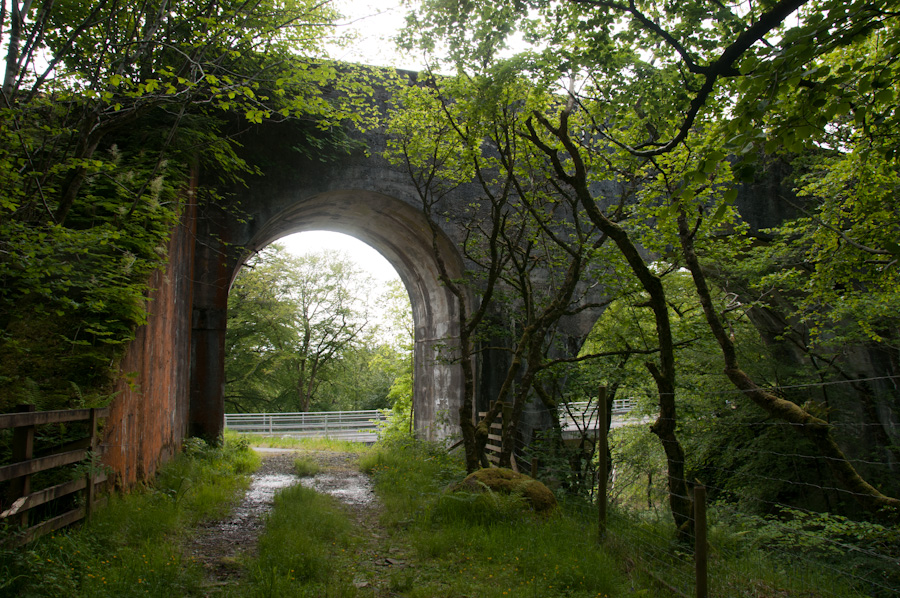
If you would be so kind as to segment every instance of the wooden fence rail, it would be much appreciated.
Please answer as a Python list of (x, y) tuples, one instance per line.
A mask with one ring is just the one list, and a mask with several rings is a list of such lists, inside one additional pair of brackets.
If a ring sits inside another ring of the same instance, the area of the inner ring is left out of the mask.
[[(0, 482), (9, 482), (6, 500), (0, 504), (0, 521), (8, 523), (17, 530), (12, 539), (13, 543), (21, 545), (46, 534), (90, 516), (98, 502), (95, 497), (97, 485), (107, 481), (107, 475), (95, 470), (94, 461), (98, 457), (99, 448), (97, 425), (98, 419), (108, 417), (108, 408), (35, 412), (33, 405), (19, 405), (17, 413), (0, 414), (0, 429), (13, 429), (12, 463), (0, 466)], [(51, 454), (34, 455), (34, 439), (36, 426), (80, 421), (88, 422), (89, 436), (56, 448)], [(31, 487), (32, 476), (43, 471), (91, 459), (86, 476), (32, 492)], [(35, 508), (83, 490), (84, 499), (79, 507), (39, 522), (31, 521), (31, 511)]]

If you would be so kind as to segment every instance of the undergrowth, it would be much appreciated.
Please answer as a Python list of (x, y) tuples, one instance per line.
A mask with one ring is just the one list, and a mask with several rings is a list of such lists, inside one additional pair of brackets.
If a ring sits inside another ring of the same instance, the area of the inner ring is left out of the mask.
[(21, 598), (60, 596), (96, 597), (155, 596), (166, 597), (201, 595), (202, 573), (198, 565), (184, 555), (180, 546), (185, 532), (199, 521), (222, 516), (228, 512), (237, 494), (246, 488), (250, 474), (258, 465), (258, 458), (245, 442), (227, 440), (222, 447), (210, 447), (195, 438), (186, 442), (183, 453), (172, 462), (164, 466), (153, 484), (127, 495), (111, 495), (107, 507), (98, 510), (88, 524), (45, 537), (23, 548), (0, 548), (0, 595)]
[[(421, 565), (411, 570), (412, 581), (402, 595), (409, 598), (462, 595), (483, 597), (524, 596), (665, 596), (694, 595), (693, 548), (677, 542), (671, 520), (636, 513), (612, 512), (604, 542), (598, 542), (597, 507), (582, 497), (562, 497), (560, 509), (550, 517), (535, 516), (522, 508), (521, 499), (492, 493), (445, 492), (449, 484), (464, 477), (463, 467), (440, 446), (411, 442), (382, 444), (361, 458), (361, 466), (374, 476), (379, 496), (386, 507), (381, 522), (412, 546)], [(797, 596), (813, 598), (862, 596), (833, 570), (814, 563), (785, 559), (785, 554), (744, 538), (747, 530), (712, 519), (710, 534), (709, 587), (712, 595), (724, 597)]]
[(461, 463), (440, 445), (402, 441), (381, 445), (361, 459), (360, 466), (374, 477), (378, 494), (385, 506), (382, 523), (412, 546), (417, 565), (408, 570), (410, 578), (402, 595), (411, 598), (442, 596), (477, 596), (486, 598), (515, 596), (556, 597), (588, 597), (625, 595), (626, 577), (609, 554), (596, 545), (596, 528), (591, 532), (591, 523), (562, 510), (549, 517), (532, 514), (517, 497), (490, 493), (444, 493), (448, 484), (463, 479), (465, 472)]

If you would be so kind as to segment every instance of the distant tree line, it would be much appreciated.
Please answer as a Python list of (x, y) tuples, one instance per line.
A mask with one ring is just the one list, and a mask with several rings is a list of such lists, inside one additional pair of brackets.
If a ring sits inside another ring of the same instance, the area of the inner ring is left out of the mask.
[(398, 280), (385, 288), (376, 288), (375, 282), (343, 253), (325, 250), (296, 257), (275, 243), (246, 262), (230, 291), (226, 340), (226, 409), (231, 412), (288, 412), (386, 409), (399, 400), (408, 402), (411, 398), (412, 346), (411, 310), (405, 289)]

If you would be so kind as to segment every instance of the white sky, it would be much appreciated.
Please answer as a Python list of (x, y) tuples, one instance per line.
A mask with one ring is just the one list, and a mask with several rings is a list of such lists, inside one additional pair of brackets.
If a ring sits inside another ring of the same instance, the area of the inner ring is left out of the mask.
[[(340, 60), (378, 66), (393, 66), (398, 68), (421, 69), (420, 64), (408, 57), (403, 57), (394, 48), (394, 43), (390, 38), (404, 25), (406, 9), (399, 5), (402, 0), (337, 0), (337, 7), (348, 16), (346, 27), (359, 31), (359, 39), (351, 48), (335, 53), (333, 57)], [(326, 249), (343, 251), (362, 269), (367, 272), (380, 283), (399, 278), (393, 267), (373, 248), (355, 238), (343, 234), (324, 231), (315, 231), (290, 235), (279, 240), (290, 252), (299, 255)]]
[(303, 255), (324, 250), (333, 250), (343, 252), (363, 270), (373, 277), (380, 285), (391, 280), (400, 279), (392, 265), (373, 248), (365, 243), (355, 238), (344, 234), (327, 231), (311, 231), (291, 235), (281, 238), (277, 242), (285, 246), (287, 250), (296, 255)]
[(402, 69), (422, 70), (422, 61), (402, 54), (396, 48), (391, 38), (404, 26), (407, 9), (401, 5), (401, 0), (336, 0), (336, 7), (348, 17), (343, 21), (349, 29), (357, 31), (359, 37), (352, 47), (339, 51), (334, 51), (332, 57), (339, 60), (377, 66), (391, 66)]

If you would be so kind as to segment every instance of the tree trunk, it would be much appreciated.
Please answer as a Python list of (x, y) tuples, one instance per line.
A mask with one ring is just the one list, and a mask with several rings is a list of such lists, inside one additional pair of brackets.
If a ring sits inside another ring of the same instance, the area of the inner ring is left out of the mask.
[(691, 273), (697, 293), (709, 326), (721, 349), (725, 363), (725, 374), (738, 389), (742, 390), (747, 397), (773, 417), (792, 424), (802, 434), (810, 440), (827, 463), (836, 480), (863, 507), (873, 513), (885, 508), (894, 509), (894, 519), (900, 507), (900, 500), (884, 495), (864, 480), (846, 458), (834, 439), (828, 423), (812, 415), (793, 402), (781, 398), (759, 387), (738, 365), (734, 344), (715, 310), (706, 280), (695, 251), (692, 234), (683, 210), (678, 217), (679, 236), (686, 264)]
[(656, 383), (660, 408), (660, 416), (651, 428), (662, 444), (667, 458), (669, 498), (670, 506), (680, 540), (688, 540), (692, 531), (692, 504), (684, 474), (684, 453), (676, 434), (675, 379), (674, 346), (664, 288), (660, 279), (653, 274), (625, 229), (608, 218), (598, 206), (590, 190), (588, 171), (577, 145), (570, 139), (567, 122), (574, 106), (571, 102), (561, 113), (559, 127), (554, 127), (540, 112), (533, 115), (544, 128), (562, 143), (572, 162), (571, 167), (564, 166), (560, 160), (558, 151), (542, 142), (529, 121), (530, 138), (550, 159), (558, 176), (572, 188), (594, 225), (614, 242), (649, 297), (649, 303), (654, 315), (660, 351), (660, 365), (647, 363)]

